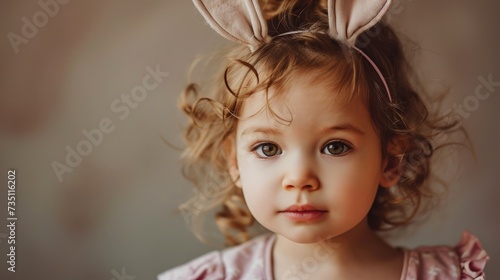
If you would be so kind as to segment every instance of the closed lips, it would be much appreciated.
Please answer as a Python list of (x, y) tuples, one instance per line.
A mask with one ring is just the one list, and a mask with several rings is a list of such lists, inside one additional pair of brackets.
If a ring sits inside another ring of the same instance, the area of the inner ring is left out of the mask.
[(324, 217), (328, 211), (326, 210), (321, 210), (309, 205), (293, 205), (282, 211), (278, 212), (283, 215), (290, 220), (297, 223), (309, 223), (317, 221)]
[(328, 212), (325, 210), (321, 210), (309, 205), (292, 205), (284, 210), (278, 212)]

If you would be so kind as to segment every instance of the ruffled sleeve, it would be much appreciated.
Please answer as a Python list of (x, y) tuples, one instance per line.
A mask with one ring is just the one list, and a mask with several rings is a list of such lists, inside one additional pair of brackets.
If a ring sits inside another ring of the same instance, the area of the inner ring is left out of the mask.
[(478, 239), (474, 236), (467, 232), (464, 232), (461, 240), (458, 245), (455, 246), (455, 250), (458, 255), (462, 272), (461, 277), (462, 280), (484, 280), (485, 276), (483, 271), (487, 261), (490, 259), (486, 252), (482, 247)]
[(484, 280), (485, 276), (483, 271), (486, 263), (489, 258), (476, 237), (467, 232), (464, 232), (460, 241), (456, 246), (423, 246), (410, 250), (405, 250), (405, 258), (401, 280), (434, 280), (438, 279), (469, 280)]
[(212, 252), (197, 258), (186, 264), (176, 267), (158, 275), (158, 280), (219, 280), (224, 279), (224, 268), (221, 257), (221, 253), (217, 251)]

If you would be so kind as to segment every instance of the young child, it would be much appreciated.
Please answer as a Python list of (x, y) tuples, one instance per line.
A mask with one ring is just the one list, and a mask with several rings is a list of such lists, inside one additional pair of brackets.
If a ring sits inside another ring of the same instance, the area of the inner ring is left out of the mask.
[[(412, 220), (432, 194), (429, 182), (431, 157), (434, 151), (446, 144), (432, 139), (458, 128), (456, 123), (438, 123), (432, 116), (410, 80), (410, 68), (405, 59), (401, 44), (394, 31), (380, 20), (389, 8), (390, 1), (375, 0), (369, 1), (320, 1), (194, 0), (195, 4), (210, 25), (223, 36), (238, 43), (227, 55), (222, 73), (208, 97), (197, 98), (197, 85), (189, 85), (183, 96), (182, 108), (190, 120), (185, 136), (184, 171), (200, 190), (200, 195), (213, 199), (201, 205), (207, 209), (220, 206), (216, 221), (231, 248), (210, 253), (160, 275), (159, 279), (462, 279), (485, 279), (483, 269), (488, 257), (475, 237), (466, 232), (457, 246), (420, 247), (415, 249), (393, 248), (380, 237), (378, 232), (406, 225)], [(273, 233), (251, 238), (250, 229), (254, 220)]]

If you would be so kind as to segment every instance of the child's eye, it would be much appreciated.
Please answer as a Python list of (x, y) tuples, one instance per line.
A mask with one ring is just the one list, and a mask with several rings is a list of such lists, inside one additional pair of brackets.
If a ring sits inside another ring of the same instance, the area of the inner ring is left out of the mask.
[(269, 143), (258, 144), (253, 150), (258, 154), (258, 156), (263, 158), (272, 157), (274, 156), (282, 153), (281, 149), (275, 144)]
[(322, 152), (326, 154), (335, 156), (339, 156), (343, 155), (348, 152), (352, 149), (349, 145), (343, 142), (343, 141), (336, 140), (330, 142), (326, 144), (322, 150)]

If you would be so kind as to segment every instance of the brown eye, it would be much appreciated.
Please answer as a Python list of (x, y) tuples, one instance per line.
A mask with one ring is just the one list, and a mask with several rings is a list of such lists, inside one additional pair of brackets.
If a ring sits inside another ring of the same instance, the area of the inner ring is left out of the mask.
[(322, 152), (329, 155), (338, 156), (342, 155), (350, 151), (352, 148), (345, 143), (341, 141), (333, 141), (326, 144)]
[(276, 145), (271, 143), (265, 143), (257, 146), (255, 149), (258, 155), (263, 158), (270, 157), (274, 156), (281, 153), (281, 152), (280, 148)]

